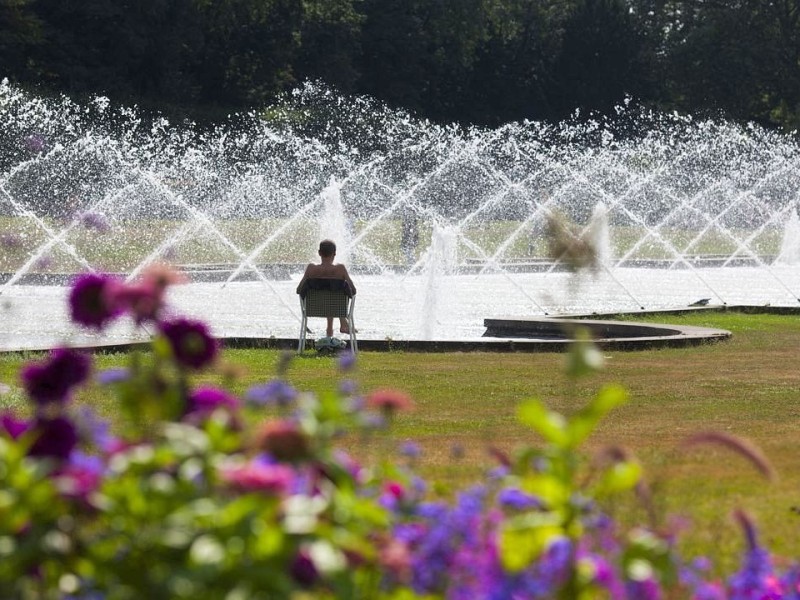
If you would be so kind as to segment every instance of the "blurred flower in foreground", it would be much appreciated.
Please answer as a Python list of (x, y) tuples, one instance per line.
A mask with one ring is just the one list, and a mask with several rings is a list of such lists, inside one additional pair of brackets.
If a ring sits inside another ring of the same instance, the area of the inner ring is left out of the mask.
[(106, 369), (97, 373), (96, 378), (99, 383), (105, 385), (126, 381), (131, 378), (131, 373), (130, 369), (123, 367), (114, 367), (112, 368)]
[(221, 474), (222, 479), (234, 488), (246, 492), (261, 492), (273, 495), (283, 494), (289, 488), (294, 476), (293, 470), (285, 465), (269, 464), (262, 461), (252, 461), (244, 465), (240, 466), (223, 468)]
[(0, 426), (8, 435), (12, 439), (17, 439), (27, 431), (30, 427), (30, 425), (27, 421), (16, 418), (13, 414), (7, 413), (3, 413), (0, 417)]
[(162, 263), (152, 263), (143, 269), (140, 278), (142, 282), (146, 283), (162, 290), (162, 291), (171, 285), (179, 285), (189, 282), (185, 274), (177, 270), (170, 265)]
[(86, 228), (93, 230), (99, 233), (106, 233), (111, 230), (111, 226), (106, 217), (100, 213), (92, 211), (86, 211), (78, 213), (77, 218), (78, 222)]
[(210, 414), (220, 408), (231, 410), (235, 410), (240, 407), (240, 403), (237, 398), (225, 390), (208, 386), (204, 386), (195, 390), (189, 395), (188, 400), (187, 413), (197, 413), (205, 415)]
[(351, 351), (345, 351), (340, 354), (338, 358), (338, 368), (344, 372), (352, 370), (356, 364), (356, 355)]
[(293, 462), (302, 460), (310, 456), (310, 442), (307, 435), (302, 431), (297, 423), (289, 420), (282, 419), (267, 421), (257, 432), (256, 444), (259, 449), (265, 451), (278, 460)]
[(92, 273), (80, 276), (75, 280), (69, 295), (70, 314), (73, 321), (90, 328), (101, 329), (108, 323), (122, 313), (122, 309), (118, 304), (116, 295), (122, 283), (109, 275), (97, 274)]
[(51, 352), (48, 358), (42, 362), (32, 362), (23, 367), (21, 374), (23, 386), (31, 399), (40, 405), (50, 403), (67, 401), (72, 388), (80, 384), (88, 377), (90, 369), (90, 358), (85, 354), (69, 348), (57, 348)]
[(297, 398), (298, 394), (297, 390), (289, 384), (284, 381), (279, 379), (275, 379), (265, 384), (257, 385), (250, 388), (246, 393), (245, 398), (250, 402), (257, 405), (266, 406), (272, 405), (285, 406), (292, 402)]
[(200, 369), (210, 364), (216, 357), (218, 350), (218, 344), (211, 336), (206, 325), (201, 322), (182, 318), (178, 318), (172, 321), (160, 323), (160, 329), (171, 345), (175, 358), (181, 365), (195, 369)]
[(30, 456), (49, 457), (66, 460), (79, 441), (77, 432), (72, 422), (64, 417), (38, 419), (34, 423), (32, 429), (35, 436), (35, 440), (29, 450)]
[(385, 413), (391, 413), (402, 410), (411, 410), (414, 406), (413, 400), (406, 394), (397, 390), (389, 389), (379, 389), (369, 394), (366, 398), (366, 403), (368, 407), (380, 410)]

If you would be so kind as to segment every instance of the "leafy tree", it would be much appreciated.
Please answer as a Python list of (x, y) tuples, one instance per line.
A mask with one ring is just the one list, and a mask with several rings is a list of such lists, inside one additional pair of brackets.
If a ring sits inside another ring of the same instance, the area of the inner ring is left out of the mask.
[(362, 30), (361, 90), (394, 105), (421, 112), (430, 117), (438, 119), (458, 118), (464, 110), (465, 95), (477, 57), (477, 52), (487, 33), (486, 0), (442, 0), (435, 2), (420, 0), (364, 0), (363, 9), (366, 18)]
[(0, 55), (8, 75), (20, 75), (26, 72), (29, 67), (28, 57), (32, 48), (41, 42), (41, 24), (32, 9), (33, 0), (0, 0)]
[(493, 5), (489, 13), (489, 34), (479, 49), (472, 84), (472, 104), (476, 110), (467, 116), (471, 121), (492, 125), (513, 120), (549, 118), (558, 111), (554, 106), (554, 59), (560, 49), (566, 10), (566, 3), (548, 0), (531, 1), (523, 0), (507, 0)]
[(361, 28), (364, 18), (358, 11), (353, 0), (303, 0), (303, 17), (300, 35), (300, 46), (295, 64), (296, 75), (299, 80), (320, 79), (344, 92), (354, 92), (359, 79), (358, 62), (361, 51)]
[(43, 32), (46, 42), (34, 56), (36, 69), (43, 82), (68, 93), (106, 94), (124, 101), (150, 99), (153, 103), (185, 101), (191, 97), (192, 82), (185, 77), (182, 66), (192, 45), (188, 41), (197, 36), (188, 0), (144, 0), (134, 3), (124, 3), (113, 0), (86, 0), (81, 2), (65, 0), (38, 0), (36, 10), (43, 23)]
[(203, 41), (196, 54), (192, 72), (199, 86), (198, 95), (204, 102), (230, 106), (260, 105), (296, 82), (292, 67), (300, 45), (300, 31), (303, 13), (301, 4), (296, 0), (194, 0), (202, 25)]
[(576, 109), (584, 111), (608, 111), (621, 101), (626, 94), (641, 95), (646, 91), (646, 80), (643, 65), (643, 55), (644, 40), (639, 31), (627, 4), (622, 0), (579, 0), (565, 24), (560, 53), (556, 62), (556, 74), (559, 95), (557, 116), (562, 117)]

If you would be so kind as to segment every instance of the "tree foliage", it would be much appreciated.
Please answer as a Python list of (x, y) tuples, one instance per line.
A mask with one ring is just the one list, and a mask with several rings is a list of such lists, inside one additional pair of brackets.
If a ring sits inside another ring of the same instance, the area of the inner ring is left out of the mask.
[(432, 119), (494, 125), (511, 120), (530, 119), (558, 120), (573, 113), (609, 112), (627, 96), (659, 109), (715, 114), (790, 128), (800, 125), (800, 6), (795, 0), (433, 0), (0, 0), (0, 76), (55, 92), (83, 95), (105, 94), (120, 102), (142, 104), (192, 115), (215, 114), (261, 106), (308, 80), (321, 80), (347, 94), (367, 94)]

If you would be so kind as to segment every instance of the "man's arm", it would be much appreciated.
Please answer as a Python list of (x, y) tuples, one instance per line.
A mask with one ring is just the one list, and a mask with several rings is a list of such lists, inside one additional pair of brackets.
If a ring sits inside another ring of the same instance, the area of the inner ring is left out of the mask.
[(296, 292), (296, 293), (300, 294), (303, 287), (306, 281), (309, 277), (309, 272), (312, 265), (313, 264), (309, 263), (306, 268), (304, 273), (297, 287)]
[(356, 287), (353, 282), (349, 275), (348, 271), (344, 265), (340, 265), (342, 272), (342, 277), (349, 285), (354, 295), (357, 293)]

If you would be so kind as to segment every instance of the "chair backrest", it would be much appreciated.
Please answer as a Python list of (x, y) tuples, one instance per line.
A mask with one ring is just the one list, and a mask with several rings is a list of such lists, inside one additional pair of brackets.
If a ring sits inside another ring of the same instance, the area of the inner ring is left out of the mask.
[(308, 279), (300, 295), (304, 299), (306, 316), (313, 317), (348, 317), (349, 303), (352, 295), (348, 285), (344, 280), (328, 279)]

